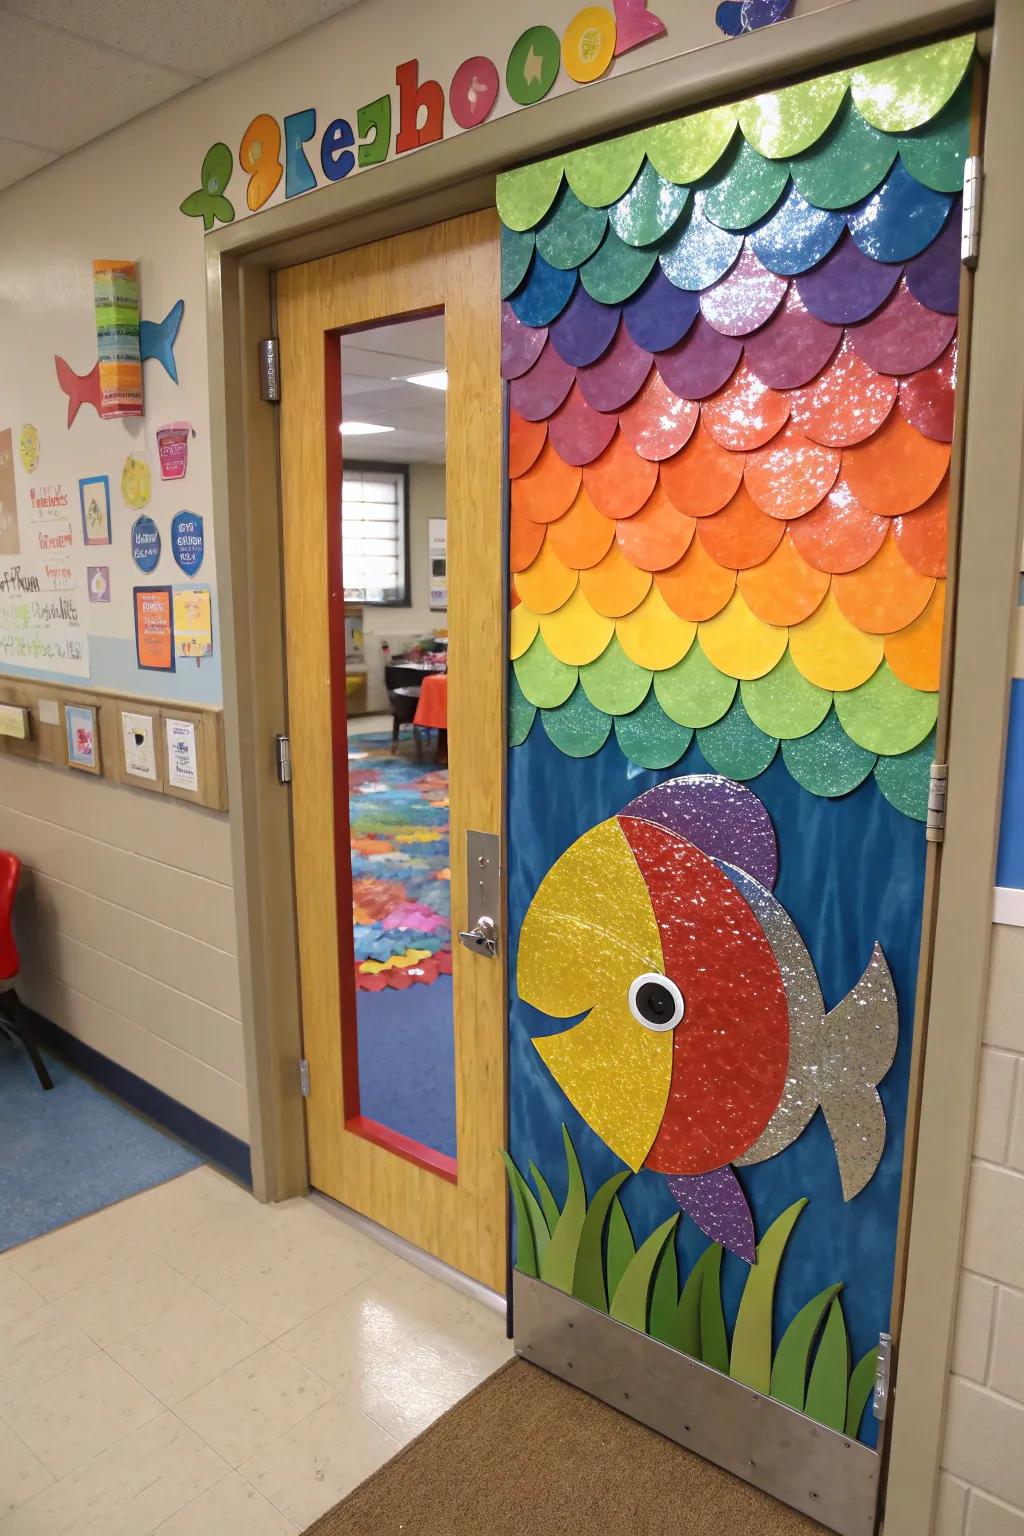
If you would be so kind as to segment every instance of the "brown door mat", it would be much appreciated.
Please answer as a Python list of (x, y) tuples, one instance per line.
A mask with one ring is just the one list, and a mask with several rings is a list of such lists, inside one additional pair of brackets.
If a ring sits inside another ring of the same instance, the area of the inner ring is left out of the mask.
[(826, 1536), (823, 1527), (606, 1405), (518, 1358), (503, 1366), (309, 1529), (305, 1536), (522, 1536), (765, 1536)]

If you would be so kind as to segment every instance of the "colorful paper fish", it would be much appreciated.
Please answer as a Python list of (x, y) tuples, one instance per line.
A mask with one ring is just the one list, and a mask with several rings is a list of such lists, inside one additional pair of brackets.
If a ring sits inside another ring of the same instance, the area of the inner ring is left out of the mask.
[(731, 36), (738, 36), (774, 23), (785, 18), (792, 6), (793, 0), (722, 0), (716, 10), (716, 22), (720, 30)]
[[(142, 363), (152, 360), (159, 361), (173, 382), (178, 382), (174, 350), (184, 311), (184, 299), (179, 299), (172, 307), (165, 318), (159, 323), (142, 320), (140, 324), (140, 346)], [(81, 405), (90, 405), (100, 413), (100, 367), (99, 360), (87, 374), (77, 375), (62, 357), (55, 356), (54, 360), (58, 382), (62, 390), (68, 397), (68, 428), (72, 425)]]
[(565, 1031), (534, 1038), (533, 1044), (567, 1097), (596, 1133), (634, 1172), (643, 1167), (662, 1173), (676, 1202), (708, 1237), (752, 1264), (757, 1253), (752, 1216), (734, 1169), (770, 1158), (793, 1144), (820, 1105), (835, 1147), (844, 1198), (849, 1201), (870, 1181), (885, 1146), (885, 1115), (876, 1089), (894, 1059), (898, 1029), (897, 1000), (889, 968), (877, 942), (862, 978), (844, 1000), (827, 1013), (811, 957), (791, 918), (772, 894), (779, 864), (774, 830), (766, 808), (752, 791), (716, 774), (672, 779), (644, 793), (573, 843), (542, 880), (521, 927), (517, 985), (521, 999), (554, 1018), (586, 1017)]

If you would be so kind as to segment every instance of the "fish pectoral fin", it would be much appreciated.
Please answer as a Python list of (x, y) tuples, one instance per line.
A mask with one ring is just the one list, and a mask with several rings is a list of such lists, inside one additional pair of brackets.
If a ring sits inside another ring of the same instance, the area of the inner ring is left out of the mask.
[(826, 1017), (823, 1028), (823, 1046), (819, 1086), (821, 1105), (835, 1148), (845, 1202), (851, 1200), (871, 1180), (885, 1148), (886, 1120), (877, 1087), (893, 1063), (898, 1037), (898, 1006), (891, 973), (880, 945), (876, 942), (866, 970), (854, 988)]
[(712, 1171), (696, 1175), (667, 1175), (667, 1183), (674, 1200), (706, 1236), (749, 1264), (756, 1261), (756, 1245), (752, 1215), (741, 1185), (732, 1167), (727, 1165)]

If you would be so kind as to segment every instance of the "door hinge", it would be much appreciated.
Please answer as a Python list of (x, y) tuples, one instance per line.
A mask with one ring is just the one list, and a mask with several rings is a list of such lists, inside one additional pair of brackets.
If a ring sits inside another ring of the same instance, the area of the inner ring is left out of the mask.
[(890, 1333), (880, 1333), (876, 1359), (876, 1367), (872, 1401), (873, 1416), (880, 1421), (886, 1418), (889, 1398), (892, 1345), (892, 1339)]
[(971, 271), (977, 266), (980, 237), (982, 187), (983, 172), (981, 157), (973, 154), (965, 159), (963, 171), (963, 191), (961, 237), (961, 263)]
[(260, 399), (267, 403), (279, 403), (281, 398), (280, 361), (279, 344), (277, 336), (260, 340), (258, 345), (260, 384)]
[(942, 842), (944, 838), (948, 768), (946, 764), (933, 763), (930, 769), (926, 829), (926, 840), (932, 842)]
[(308, 1098), (310, 1094), (310, 1085), (309, 1064), (307, 1058), (300, 1058), (299, 1063), (299, 1074), (300, 1090), (303, 1098)]
[(292, 782), (292, 765), (290, 739), (288, 734), (280, 733), (275, 736), (277, 775), (280, 783), (286, 785)]

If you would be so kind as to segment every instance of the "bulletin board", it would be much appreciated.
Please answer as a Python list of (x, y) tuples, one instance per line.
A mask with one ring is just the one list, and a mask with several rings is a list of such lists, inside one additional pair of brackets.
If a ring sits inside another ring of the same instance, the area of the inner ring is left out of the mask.
[(0, 678), (90, 686), (206, 708), (220, 707), (222, 688), (216, 617), (216, 584), (211, 532), (206, 390), (201, 342), (194, 313), (169, 285), (175, 278), (152, 261), (93, 259), (79, 245), (72, 263), (69, 300), (40, 320), (39, 306), (13, 306), (11, 343), (20, 363), (0, 379)]

